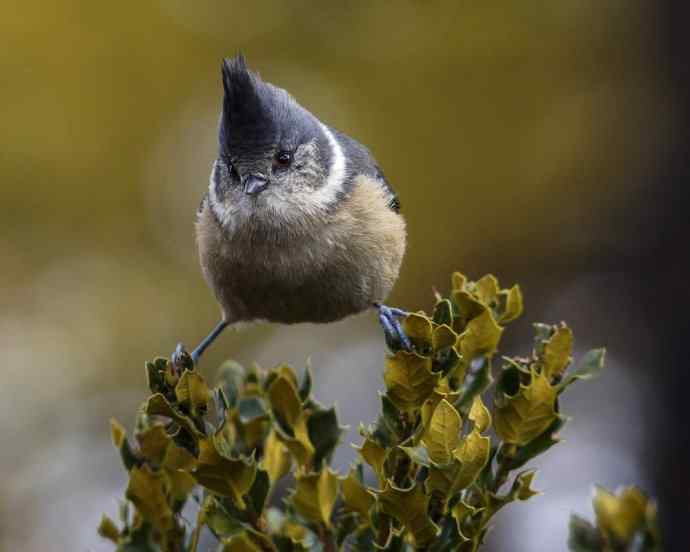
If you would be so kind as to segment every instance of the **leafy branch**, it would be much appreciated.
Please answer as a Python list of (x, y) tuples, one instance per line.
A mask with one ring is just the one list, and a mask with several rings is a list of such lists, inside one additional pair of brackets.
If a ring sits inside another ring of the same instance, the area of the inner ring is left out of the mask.
[[(197, 552), (202, 528), (210, 530), (222, 551), (381, 550), (478, 551), (496, 513), (510, 503), (527, 500), (538, 493), (532, 487), (535, 471), (521, 468), (559, 442), (558, 433), (566, 421), (559, 406), (559, 396), (576, 380), (593, 378), (604, 365), (604, 349), (592, 350), (573, 368), (573, 334), (566, 325), (535, 324), (535, 342), (526, 357), (499, 357), (498, 348), (506, 326), (521, 315), (524, 306), (519, 286), (503, 289), (491, 274), (474, 282), (455, 272), (449, 297), (438, 296), (432, 314), (410, 313), (402, 323), (414, 350), (393, 350), (385, 360), (380, 418), (372, 425), (359, 427), (362, 441), (356, 448), (359, 458), (346, 475), (338, 475), (329, 465), (343, 432), (334, 409), (323, 406), (312, 397), (312, 376), (308, 368), (300, 379), (287, 364), (266, 371), (256, 367), (246, 369), (231, 361), (221, 366), (216, 387), (210, 388), (185, 355), (176, 356), (175, 363), (161, 358), (145, 365), (151, 395), (139, 410), (132, 442), (119, 422), (111, 421), (112, 439), (130, 476), (118, 524), (104, 516), (98, 532), (123, 551)], [(598, 529), (577, 521), (579, 541), (600, 542), (600, 548), (572, 548), (581, 551), (619, 550), (608, 546), (637, 533), (618, 530), (616, 509), (603, 499), (609, 516), (600, 517), (601, 539), (593, 539)], [(196, 523), (189, 528), (181, 517), (184, 506), (196, 501)], [(282, 507), (277, 500), (286, 484), (290, 486)]]

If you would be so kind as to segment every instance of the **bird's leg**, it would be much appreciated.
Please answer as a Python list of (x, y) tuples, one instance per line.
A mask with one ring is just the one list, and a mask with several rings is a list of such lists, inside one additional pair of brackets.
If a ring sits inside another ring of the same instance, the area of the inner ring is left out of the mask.
[(180, 372), (186, 368), (190, 369), (197, 364), (199, 359), (204, 352), (215, 340), (230, 323), (223, 320), (217, 324), (217, 325), (211, 332), (197, 347), (190, 355), (185, 348), (183, 344), (178, 344), (175, 351), (172, 356), (172, 365)]
[(374, 307), (378, 309), (379, 322), (383, 328), (387, 343), (392, 348), (396, 348), (395, 345), (400, 344), (402, 348), (408, 351), (412, 351), (412, 345), (410, 339), (405, 333), (400, 323), (399, 319), (408, 315), (408, 313), (400, 309), (389, 307), (380, 303), (374, 303)]
[(215, 340), (223, 331), (229, 324), (229, 323), (222, 319), (217, 325), (211, 332), (197, 347), (191, 354), (192, 361), (196, 365), (199, 359), (204, 352)]

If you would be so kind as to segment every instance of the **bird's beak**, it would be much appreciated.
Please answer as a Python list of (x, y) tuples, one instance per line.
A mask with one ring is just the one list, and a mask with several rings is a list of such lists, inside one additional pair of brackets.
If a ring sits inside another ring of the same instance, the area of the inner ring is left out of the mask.
[(257, 195), (264, 190), (268, 186), (268, 182), (266, 178), (261, 176), (253, 175), (249, 175), (244, 178), (243, 185), (243, 191), (248, 195)]

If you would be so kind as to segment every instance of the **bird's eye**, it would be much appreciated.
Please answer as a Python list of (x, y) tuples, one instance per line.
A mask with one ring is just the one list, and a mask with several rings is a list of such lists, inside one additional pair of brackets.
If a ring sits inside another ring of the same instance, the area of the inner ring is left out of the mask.
[(275, 164), (280, 167), (286, 167), (290, 165), (293, 159), (293, 155), (291, 151), (281, 150), (276, 155), (275, 160)]

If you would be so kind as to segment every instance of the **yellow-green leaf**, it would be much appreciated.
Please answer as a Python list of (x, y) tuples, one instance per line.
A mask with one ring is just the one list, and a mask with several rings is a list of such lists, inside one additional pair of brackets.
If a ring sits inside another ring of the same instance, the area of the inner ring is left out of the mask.
[(266, 441), (265, 446), (264, 456), (262, 460), (262, 466), (267, 472), (272, 485), (288, 473), (289, 473), (291, 465), (291, 458), (287, 448), (283, 442), (276, 435), (275, 431), (271, 431)]
[(190, 452), (172, 442), (171, 442), (166, 449), (162, 462), (163, 467), (172, 470), (191, 470), (197, 460)]
[(489, 308), (492, 302), (495, 302), (500, 289), (496, 277), (488, 273), (475, 283), (475, 293), (480, 301)]
[(396, 488), (389, 480), (382, 491), (374, 491), (381, 509), (385, 513), (394, 517), (405, 526), (413, 538), (416, 547), (423, 548), (435, 540), (438, 533), (438, 528), (430, 519), (427, 514), (429, 497), (424, 494), (421, 485), (417, 484), (407, 489)]
[(362, 458), (373, 470), (379, 479), (381, 486), (385, 480), (384, 469), (384, 464), (386, 456), (386, 450), (370, 438), (366, 438), (361, 446), (362, 447), (355, 447)]
[(467, 281), (467, 277), (459, 272), (454, 272), (451, 277), (451, 285), (452, 291), (459, 291), (463, 290), (465, 285)]
[(116, 525), (110, 517), (103, 515), (97, 531), (100, 536), (111, 541), (116, 544), (118, 544), (120, 533)]
[(177, 402), (188, 410), (192, 416), (205, 412), (210, 396), (210, 392), (203, 378), (198, 372), (194, 371), (185, 370), (179, 380), (175, 388), (175, 393)]
[(521, 385), (518, 393), (514, 396), (505, 396), (501, 399), (497, 398), (497, 404), (494, 415), (494, 422), (497, 434), (506, 442), (522, 446), (538, 436), (556, 419), (555, 404), (557, 393), (557, 389), (551, 385), (545, 374), (532, 371), (531, 383), (527, 386)]
[(619, 490), (616, 495), (601, 487), (596, 487), (593, 503), (598, 525), (605, 533), (612, 535), (621, 542), (625, 543), (629, 541), (635, 532), (644, 522), (649, 503), (649, 499), (636, 487), (629, 487)]
[(531, 485), (536, 475), (536, 470), (529, 470), (519, 474), (516, 478), (511, 491), (511, 495), (512, 495), (519, 500), (524, 501), (541, 493), (532, 489)]
[(482, 436), (475, 429), (465, 438), (454, 452), (452, 463), (445, 466), (430, 466), (429, 475), (425, 483), (428, 493), (435, 491), (440, 492), (447, 500), (460, 491), (470, 486), (475, 480), (488, 461), (490, 450), (490, 438)]
[(168, 446), (171, 441), (170, 437), (162, 424), (154, 424), (146, 430), (135, 435), (139, 445), (142, 455), (148, 460), (157, 463), (161, 462)]
[(500, 318), (500, 322), (504, 323), (504, 324), (512, 321), (519, 317), (523, 311), (523, 297), (519, 285), (516, 284), (506, 292), (506, 302), (505, 309)]
[(457, 342), (458, 336), (452, 329), (450, 326), (444, 324), (434, 328), (432, 336), (432, 348), (434, 352), (437, 352), (448, 347), (454, 346)]
[(206, 438), (199, 441), (200, 452), (197, 466), (192, 474), (198, 483), (214, 493), (231, 498), (237, 507), (245, 509), (245, 502), (243, 496), (250, 490), (256, 475), (256, 464), (252, 459), (238, 458), (228, 458), (220, 454), (212, 438)]
[(303, 411), (293, 429), (294, 435), (293, 437), (287, 435), (278, 429), (276, 431), (276, 435), (280, 441), (284, 444), (301, 467), (306, 470), (310, 468), (315, 449), (308, 436), (308, 430), (306, 422), (306, 415)]
[(491, 415), (483, 402), (480, 395), (477, 395), (474, 400), (468, 415), (469, 419), (474, 422), (476, 428), (481, 434), (491, 426)]
[(299, 386), (297, 376), (295, 372), (292, 367), (286, 364), (281, 364), (276, 370), (277, 374), (289, 380), (297, 390)]
[(355, 470), (353, 467), (346, 478), (342, 478), (341, 482), (344, 506), (347, 510), (359, 513), (363, 518), (368, 519), (369, 511), (374, 502), (374, 498), (366, 489), (356, 476)]
[(469, 541), (468, 536), (463, 534), (462, 525), (464, 520), (475, 515), (483, 510), (483, 508), (476, 508), (461, 500), (452, 508), (452, 516), (456, 521), (458, 533), (459, 533), (463, 542)]
[(171, 496), (173, 496), (176, 501), (184, 501), (192, 490), (196, 484), (195, 478), (188, 472), (180, 470), (166, 470), (169, 479), (170, 491)]
[(573, 343), (573, 334), (571, 329), (564, 325), (558, 327), (544, 347), (543, 360), (544, 358), (544, 372), (549, 379), (562, 375), (565, 370), (572, 359)]
[(417, 349), (423, 349), (431, 346), (432, 338), (432, 323), (426, 316), (420, 313), (411, 313), (402, 321), (402, 327), (405, 333), (410, 339)]
[(431, 460), (437, 464), (447, 464), (451, 459), (451, 455), (457, 446), (460, 440), (461, 418), (455, 408), (443, 398), (436, 407), (432, 415), (427, 428), (422, 439), (424, 445), (427, 449)]
[(503, 329), (496, 323), (490, 310), (484, 310), (481, 314), (469, 321), (464, 331), (460, 337), (460, 344), (461, 352), (466, 362), (469, 362), (476, 357), (480, 355), (491, 355), (495, 353), (503, 331)]
[(247, 532), (242, 532), (222, 540), (222, 552), (263, 552), (263, 548), (248, 536)]
[(338, 480), (336, 473), (325, 467), (320, 473), (297, 474), (296, 479), (296, 489), (291, 499), (296, 511), (301, 515), (312, 522), (323, 523), (330, 528), (330, 520), (337, 497), (338, 485)]
[(169, 490), (167, 479), (162, 471), (153, 471), (147, 466), (138, 467), (134, 466), (130, 471), (130, 479), (126, 492), (126, 496), (136, 507), (139, 513), (156, 528), (162, 531), (167, 531), (173, 527), (173, 513), (167, 499)]
[[(466, 291), (453, 291), (452, 295), (452, 299), (459, 311), (459, 317), (457, 321), (460, 324), (454, 324), (454, 329), (459, 330), (469, 321), (477, 317), (487, 310), (485, 306), (468, 292)], [(461, 328), (455, 327), (459, 325)]]
[(399, 409), (407, 410), (419, 408), (432, 392), (438, 379), (438, 375), (432, 374), (431, 369), (432, 362), (430, 358), (423, 357), (417, 354), (404, 351), (399, 351), (393, 355), (387, 356), (384, 377), (389, 397)]
[(268, 394), (273, 411), (291, 428), (293, 428), (301, 414), (302, 408), (300, 399), (296, 388), (292, 381), (283, 375), (279, 375), (272, 383), (269, 389)]
[(121, 448), (126, 437), (126, 430), (115, 418), (111, 418), (110, 422), (111, 430), (111, 437), (113, 445), (118, 449)]
[(491, 447), (490, 438), (480, 435), (479, 431), (475, 428), (462, 442), (458, 448), (454, 451), (454, 456), (460, 463), (460, 468), (454, 479), (452, 488), (454, 493), (471, 485), (484, 467), (488, 461)]
[(175, 409), (162, 394), (156, 393), (149, 398), (144, 409), (147, 414), (152, 415), (158, 415), (168, 417), (187, 430), (193, 437), (200, 438), (203, 436), (189, 416), (184, 415)]

